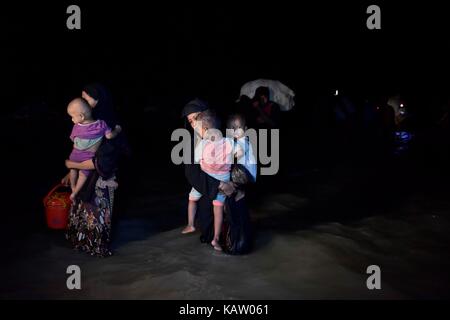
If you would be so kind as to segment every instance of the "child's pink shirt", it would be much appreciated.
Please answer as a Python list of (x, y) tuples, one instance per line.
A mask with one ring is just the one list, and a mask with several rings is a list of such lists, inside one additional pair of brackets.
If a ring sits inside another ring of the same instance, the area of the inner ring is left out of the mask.
[(203, 171), (212, 174), (226, 174), (230, 172), (233, 158), (232, 153), (233, 148), (230, 142), (227, 139), (223, 138), (215, 142), (208, 140), (205, 141), (203, 145), (202, 159), (200, 160), (200, 164)]

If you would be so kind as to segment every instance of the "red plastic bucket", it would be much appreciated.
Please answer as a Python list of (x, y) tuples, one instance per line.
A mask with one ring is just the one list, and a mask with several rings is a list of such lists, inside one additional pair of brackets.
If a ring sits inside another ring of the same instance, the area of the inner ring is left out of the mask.
[(70, 194), (72, 194), (68, 191), (62, 191), (58, 190), (63, 188), (67, 190), (67, 186), (61, 185), (63, 184), (58, 184), (51, 190), (43, 200), (44, 204), (47, 224), (50, 229), (58, 229), (56, 230), (66, 229), (68, 225), (68, 218), (71, 205)]

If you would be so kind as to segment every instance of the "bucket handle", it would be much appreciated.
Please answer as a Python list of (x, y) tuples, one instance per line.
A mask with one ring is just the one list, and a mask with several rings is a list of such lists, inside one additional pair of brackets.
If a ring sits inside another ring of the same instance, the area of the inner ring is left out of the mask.
[(67, 186), (61, 183), (58, 183), (58, 184), (54, 186), (44, 198), (43, 200), (44, 206), (47, 203), (48, 199), (52, 193), (56, 190), (61, 187), (67, 187)]

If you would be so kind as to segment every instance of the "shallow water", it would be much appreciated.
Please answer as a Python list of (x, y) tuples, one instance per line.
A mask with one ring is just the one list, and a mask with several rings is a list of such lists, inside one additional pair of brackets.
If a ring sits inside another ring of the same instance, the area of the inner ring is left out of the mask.
[[(450, 241), (448, 207), (450, 203), (446, 201), (430, 201), (422, 196), (414, 196), (405, 201), (401, 211), (397, 211), (395, 216), (381, 215), (368, 217), (348, 223), (331, 222), (299, 227), (298, 230), (272, 230), (266, 227), (268, 216), (271, 220), (283, 217), (283, 210), (296, 210), (294, 214), (301, 215), (306, 201), (295, 195), (281, 194), (265, 200), (272, 205), (263, 210), (252, 212), (256, 231), (255, 249), (251, 254), (243, 256), (231, 256), (215, 252), (211, 247), (199, 243), (198, 234), (183, 236), (179, 227), (161, 232), (158, 225), (166, 219), (121, 219), (117, 227), (114, 256), (107, 258), (96, 258), (70, 250), (59, 232), (42, 232), (33, 234), (27, 239), (21, 256), (2, 265), (2, 283), (1, 298), (63, 299), (67, 298), (84, 299), (383, 299), (422, 298), (438, 298), (449, 297), (448, 252)], [(82, 271), (82, 291), (69, 291), (66, 287), (66, 267), (72, 264), (80, 266)], [(366, 286), (366, 267), (374, 264), (380, 266), (382, 290), (368, 290)], [(290, 205), (285, 207), (276, 201)]]
[[(244, 256), (230, 256), (216, 252), (210, 246), (200, 243), (198, 234), (183, 236), (180, 232), (186, 220), (186, 195), (189, 188), (184, 181), (182, 168), (159, 166), (168, 159), (158, 159), (158, 163), (142, 154), (127, 173), (134, 179), (123, 176), (119, 187), (112, 243), (115, 255), (108, 258), (96, 258), (71, 250), (61, 233), (45, 230), (41, 200), (53, 182), (48, 175), (56, 176), (57, 158), (48, 163), (42, 158), (38, 165), (48, 169), (33, 172), (33, 180), (24, 174), (20, 176), (23, 192), (11, 192), (0, 239), (3, 256), (0, 266), (0, 298), (17, 299), (306, 299), (364, 299), (449, 298), (450, 202), (448, 198), (448, 176), (442, 174), (443, 170), (432, 161), (422, 161), (421, 156), (406, 160), (403, 153), (391, 162), (380, 162), (377, 158), (368, 161), (351, 155), (326, 168), (311, 168), (302, 166), (296, 161), (278, 177), (259, 180), (255, 190), (248, 197), (255, 233), (255, 247), (253, 252)], [(81, 291), (71, 291), (66, 288), (66, 267), (74, 264), (82, 267)], [(381, 267), (381, 290), (368, 290), (366, 269), (370, 264)], [(16, 167), (28, 169), (26, 157), (16, 162)], [(17, 175), (12, 170), (5, 172), (7, 181), (17, 179)], [(422, 150), (408, 149), (409, 153), (423, 154)], [(301, 161), (313, 163), (315, 159), (301, 157)], [(20, 152), (21, 148), (16, 145), (14, 151)]]

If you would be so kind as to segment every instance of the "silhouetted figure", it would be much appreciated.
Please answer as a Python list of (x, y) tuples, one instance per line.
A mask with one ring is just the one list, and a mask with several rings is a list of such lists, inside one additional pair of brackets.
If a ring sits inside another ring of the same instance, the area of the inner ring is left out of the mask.
[(241, 95), (239, 99), (235, 105), (235, 107), (232, 113), (230, 114), (241, 114), (245, 117), (247, 125), (250, 128), (255, 128), (257, 124), (256, 121), (256, 117), (257, 119), (258, 112), (252, 105), (252, 99), (251, 99), (246, 95)]
[(395, 123), (395, 112), (392, 106), (388, 105), (386, 97), (381, 97), (376, 105), (376, 134), (380, 151), (385, 155), (389, 155), (392, 151), (394, 145), (396, 124)]
[[(103, 85), (99, 83), (94, 83), (85, 86), (82, 90), (82, 97), (88, 102), (92, 109), (93, 118), (105, 121), (110, 128), (113, 128), (117, 125), (123, 126), (114, 108), (111, 92)], [(116, 147), (122, 155), (129, 157), (131, 156), (131, 148), (126, 136), (126, 132), (122, 132), (114, 141)]]
[(269, 100), (270, 95), (269, 88), (265, 87), (258, 87), (255, 92), (255, 95), (253, 99), (252, 105), (255, 111), (256, 111), (254, 117), (250, 120), (254, 120), (256, 124), (255, 127), (258, 128), (263, 128), (272, 129), (280, 127), (280, 109), (279, 105), (274, 102)]

